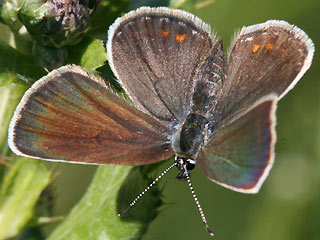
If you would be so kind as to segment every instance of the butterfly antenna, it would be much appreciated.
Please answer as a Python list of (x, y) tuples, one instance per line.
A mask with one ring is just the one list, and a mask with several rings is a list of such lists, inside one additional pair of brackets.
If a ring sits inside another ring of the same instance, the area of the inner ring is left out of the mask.
[(121, 217), (127, 213), (141, 198), (150, 188), (154, 185), (168, 172), (174, 167), (178, 164), (176, 162), (171, 165), (158, 176), (153, 182), (138, 195), (130, 204), (125, 210), (118, 214), (119, 217)]
[(197, 206), (203, 222), (205, 225), (206, 230), (208, 231), (209, 235), (213, 237), (214, 235), (214, 234), (211, 230), (209, 226), (205, 216), (202, 208), (198, 199), (196, 195), (193, 187), (187, 170), (186, 171), (186, 175), (187, 181), (193, 197)]

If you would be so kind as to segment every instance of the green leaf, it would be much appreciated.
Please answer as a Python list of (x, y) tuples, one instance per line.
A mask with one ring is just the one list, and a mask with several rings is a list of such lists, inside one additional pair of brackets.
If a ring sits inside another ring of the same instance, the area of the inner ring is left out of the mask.
[(14, 82), (31, 84), (46, 73), (44, 70), (37, 62), (34, 58), (28, 55), (23, 54), (11, 47), (6, 43), (0, 40), (0, 87), (10, 82)]
[(49, 183), (50, 179), (50, 173), (41, 161), (24, 158), (19, 158), (11, 168), (9, 168), (1, 186), (0, 191), (0, 239), (8, 238), (18, 234), (32, 216), (34, 207), (41, 193)]
[(196, 0), (170, 0), (169, 7), (174, 8), (178, 8), (183, 9), (189, 11), (194, 11), (195, 7), (195, 6), (197, 2)]
[(107, 60), (107, 56), (106, 51), (101, 40), (90, 38), (92, 37), (85, 37), (80, 43), (70, 48), (69, 51), (68, 63), (70, 63), (80, 65), (85, 68), (89, 71), (94, 71), (98, 68), (104, 65), (106, 60)]
[(149, 1), (151, 0), (132, 0), (130, 4), (130, 9), (134, 9), (133, 10), (143, 6), (157, 7), (162, 6), (169, 6), (169, 0), (155, 0)]
[(96, 12), (90, 17), (90, 27), (88, 33), (90, 36), (97, 37), (101, 39), (106, 40), (107, 38), (107, 31), (109, 27), (114, 21), (117, 17), (121, 16), (129, 10), (129, 1), (127, 0), (110, 0), (108, 1), (102, 1)]
[(0, 155), (7, 155), (8, 151), (7, 139), (9, 122), (10, 122), (12, 116), (14, 111), (22, 96), (27, 88), (25, 85), (10, 83), (12, 84), (7, 84), (6, 86), (0, 87)]
[(127, 240), (140, 239), (153, 219), (157, 216), (157, 209), (162, 203), (160, 196), (161, 194), (157, 187), (153, 187), (124, 217), (118, 217), (117, 214), (128, 207), (130, 203), (152, 180), (145, 175), (143, 171), (143, 167), (100, 166), (94, 178), (88, 191), (82, 199), (72, 210), (70, 214), (61, 225), (56, 228), (49, 238), (49, 240), (70, 239), (68, 240), (85, 239), (97, 239), (114, 240), (118, 239)]
[(19, 20), (17, 15), (20, 9), (21, 9), (25, 2), (25, 0), (11, 1), (6, 0), (2, 1), (1, 0), (0, 9), (0, 21), (10, 26), (10, 28), (14, 30), (14, 31), (18, 30), (21, 26), (21, 24)]

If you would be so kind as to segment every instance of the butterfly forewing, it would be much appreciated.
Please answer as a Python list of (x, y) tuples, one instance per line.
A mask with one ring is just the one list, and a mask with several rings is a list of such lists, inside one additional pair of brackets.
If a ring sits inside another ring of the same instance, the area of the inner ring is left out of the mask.
[(283, 21), (276, 21), (272, 20), (265, 23), (243, 28), (240, 33), (235, 39), (232, 45), (228, 61), (227, 78), (217, 104), (216, 112), (219, 113), (218, 118), (223, 119), (229, 117), (246, 109), (260, 98), (274, 92), (280, 98), (284, 96), (298, 81), (310, 66), (314, 50), (313, 43), (303, 31), (298, 28)]
[(200, 151), (198, 158), (198, 163), (202, 171), (213, 181), (233, 190), (248, 193), (253, 193), (257, 192), (272, 166), (274, 154), (275, 134), (275, 110), (277, 95), (271, 95), (261, 99), (256, 103), (245, 113), (227, 123), (213, 134), (207, 145)]
[(107, 46), (109, 61), (113, 70), (123, 87), (140, 110), (150, 114), (160, 121), (178, 122), (184, 119), (190, 108), (190, 104), (194, 82), (193, 79), (199, 66), (208, 55), (213, 45), (213, 40), (210, 35), (210, 27), (194, 16), (184, 11), (164, 8), (149, 8), (145, 7), (133, 12), (132, 12), (117, 20), (109, 31), (109, 37)]
[(168, 129), (152, 118), (136, 109), (114, 94), (106, 85), (103, 80), (74, 66), (66, 66), (52, 72), (38, 81), (28, 90), (17, 109), (10, 126), (9, 145), (17, 154), (51, 160), (62, 160), (76, 162), (103, 164), (138, 165), (161, 161), (173, 155), (168, 138)]

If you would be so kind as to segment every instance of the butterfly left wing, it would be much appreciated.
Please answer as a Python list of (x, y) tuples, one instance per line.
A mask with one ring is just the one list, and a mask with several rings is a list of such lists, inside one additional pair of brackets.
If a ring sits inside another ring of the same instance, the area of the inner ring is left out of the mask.
[(217, 183), (233, 190), (245, 193), (256, 193), (267, 176), (273, 164), (274, 152), (274, 146), (276, 138), (275, 131), (275, 112), (277, 95), (273, 94), (261, 99), (257, 102), (246, 112), (235, 118), (221, 128), (216, 130), (208, 141), (209, 141), (199, 153), (197, 162), (201, 170), (213, 181)]
[(182, 10), (172, 9), (162, 7), (156, 8), (142, 7), (115, 20), (117, 21), (109, 28), (107, 50), (109, 63), (114, 73), (125, 90), (138, 109), (169, 125), (173, 126), (184, 120), (190, 110), (193, 90), (195, 81), (194, 77), (201, 65), (211, 53), (215, 42), (215, 37), (211, 33), (210, 27), (195, 16)]
[(11, 121), (9, 129), (9, 147), (18, 155), (48, 160), (98, 164), (135, 165), (147, 164), (164, 160), (173, 155), (168, 138), (169, 133), (167, 128), (151, 117), (133, 107), (113, 93), (111, 89), (107, 87), (104, 81), (97, 76), (88, 73), (76, 66), (65, 66), (53, 71), (35, 83), (25, 94), (17, 108)]

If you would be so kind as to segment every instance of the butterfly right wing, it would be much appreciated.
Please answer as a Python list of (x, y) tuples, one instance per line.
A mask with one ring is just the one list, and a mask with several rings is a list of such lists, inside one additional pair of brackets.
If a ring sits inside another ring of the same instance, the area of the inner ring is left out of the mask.
[(275, 115), (277, 96), (276, 94), (272, 94), (261, 99), (252, 106), (244, 113), (236, 117), (219, 129), (214, 132), (208, 142), (200, 152), (197, 159), (197, 163), (206, 176), (211, 180), (223, 186), (239, 192), (248, 193), (254, 193), (258, 192), (263, 182), (267, 176), (272, 166), (274, 157), (274, 145), (276, 140), (275, 125)]
[(235, 38), (232, 45), (228, 60), (227, 77), (221, 92), (217, 98), (217, 104), (215, 120), (220, 122), (233, 117), (246, 109), (261, 98), (274, 92), (280, 100), (300, 79), (309, 68), (311, 64), (314, 52), (314, 46), (312, 40), (308, 37), (306, 33), (297, 27), (284, 21), (271, 20), (264, 23), (242, 28), (240, 32)]
[(164, 160), (173, 155), (169, 138), (169, 130), (153, 118), (133, 107), (113, 93), (111, 89), (107, 87), (104, 81), (97, 76), (87, 73), (79, 67), (69, 65), (53, 71), (35, 83), (25, 94), (17, 108), (11, 121), (9, 129), (9, 147), (18, 155), (55, 161), (98, 164), (133, 165), (148, 164)]

